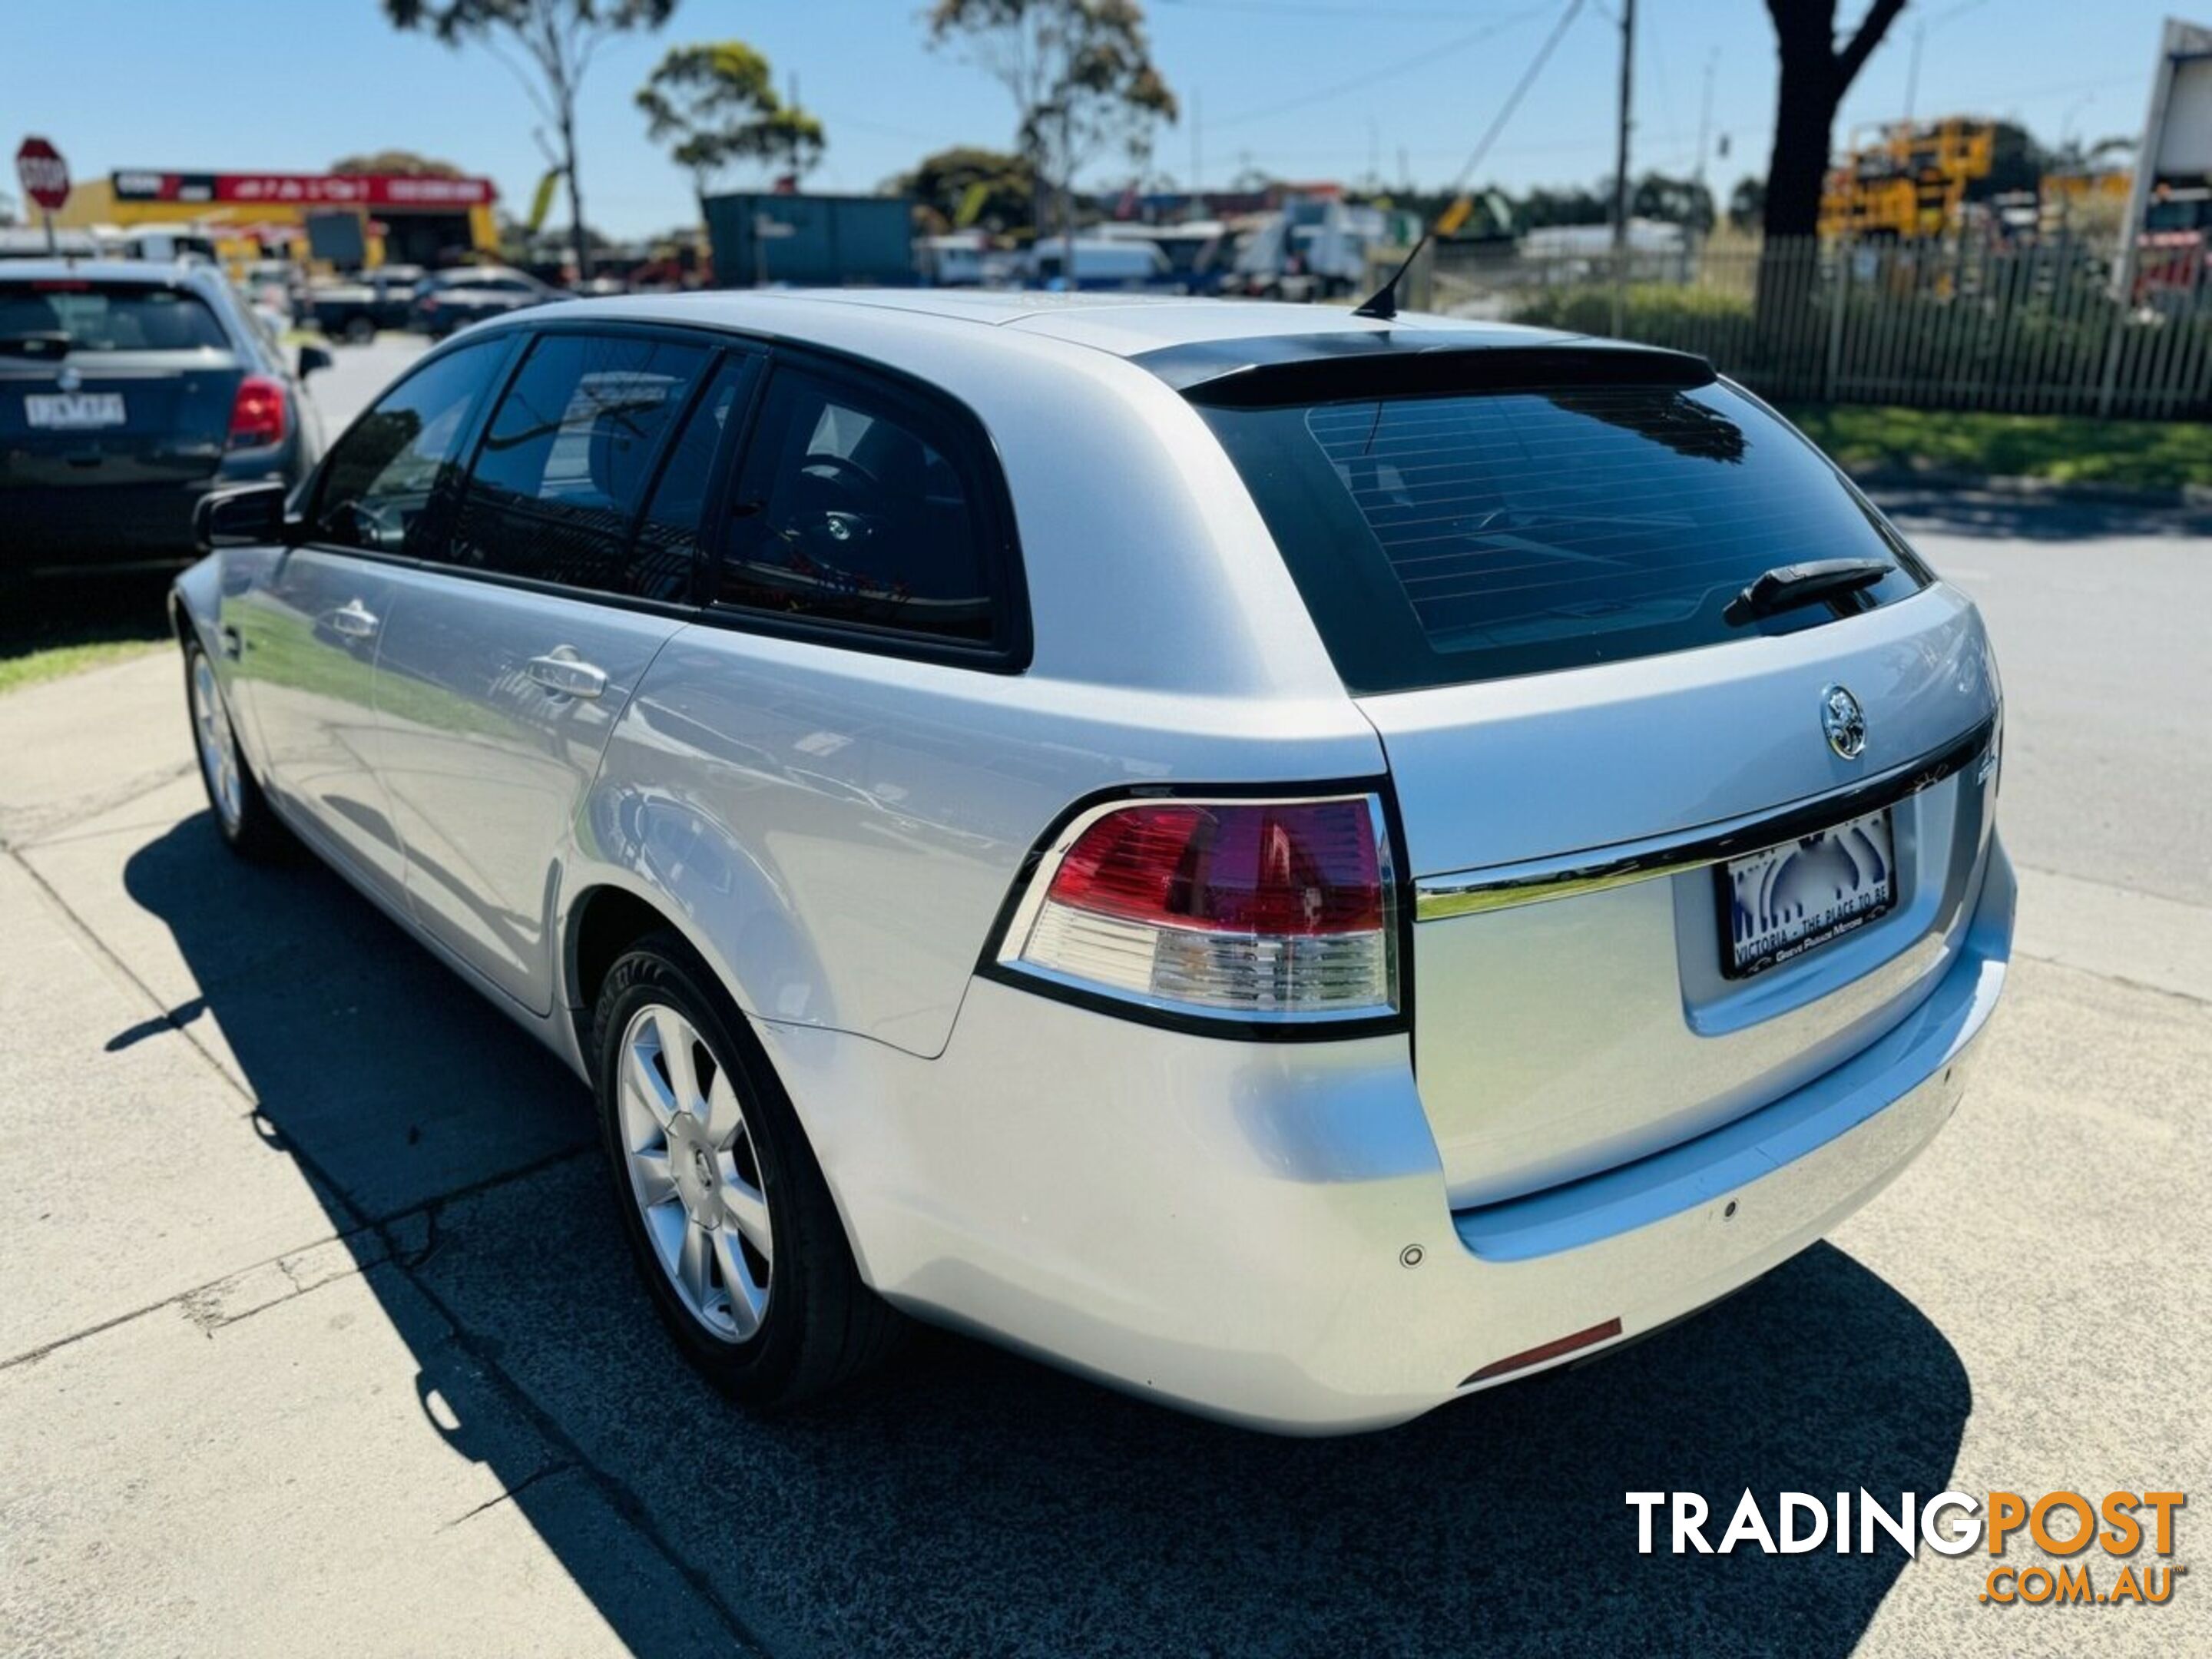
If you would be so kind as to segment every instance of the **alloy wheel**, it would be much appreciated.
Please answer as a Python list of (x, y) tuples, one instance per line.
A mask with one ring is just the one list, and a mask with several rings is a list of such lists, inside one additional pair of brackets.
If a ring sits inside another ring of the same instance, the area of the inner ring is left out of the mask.
[(209, 793), (227, 830), (235, 832), (242, 821), (244, 808), (243, 782), (234, 732), (216, 686), (211, 665), (204, 652), (194, 653), (191, 678), (191, 710), (198, 756)]
[(629, 1182), (652, 1250), (687, 1312), (711, 1335), (734, 1345), (753, 1337), (766, 1313), (770, 1291), (773, 1236), (762, 1167), (733, 1077), (683, 1013), (665, 1003), (647, 1003), (631, 1018), (621, 1043), (618, 1111)]

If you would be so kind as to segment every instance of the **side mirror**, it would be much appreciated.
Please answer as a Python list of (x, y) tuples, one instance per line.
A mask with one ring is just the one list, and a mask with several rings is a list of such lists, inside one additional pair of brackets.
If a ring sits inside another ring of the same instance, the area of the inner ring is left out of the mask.
[(325, 347), (307, 343), (300, 347), (296, 369), (297, 376), (303, 381), (313, 373), (331, 368), (336, 361), (333, 356)]
[(196, 544), (204, 552), (223, 547), (266, 545), (284, 541), (286, 534), (285, 508), (288, 489), (283, 483), (254, 483), (212, 492), (200, 499), (193, 514)]

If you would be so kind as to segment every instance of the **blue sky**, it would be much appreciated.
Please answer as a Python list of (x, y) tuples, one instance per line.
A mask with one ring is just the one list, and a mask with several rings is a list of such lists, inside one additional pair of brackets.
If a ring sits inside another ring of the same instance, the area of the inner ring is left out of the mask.
[[(82, 178), (119, 167), (316, 171), (345, 153), (398, 146), (441, 155), (493, 178), (518, 210), (542, 169), (526, 98), (495, 58), (391, 30), (374, 0), (14, 0), (0, 56), (0, 128), (51, 137)], [(1395, 179), (1401, 150), (1416, 181), (1447, 182), (1557, 17), (1561, 0), (1148, 0), (1157, 59), (1183, 101), (1186, 120), (1161, 136), (1158, 166), (1182, 180), (1191, 174), (1195, 129), (1205, 183), (1219, 185), (1248, 162), (1285, 177), (1359, 179), (1374, 165)], [(958, 141), (1005, 145), (1014, 123), (1006, 94), (956, 51), (927, 50), (916, 0), (684, 0), (665, 34), (617, 41), (593, 64), (580, 129), (588, 216), (615, 235), (641, 234), (688, 217), (690, 183), (646, 138), (630, 96), (669, 44), (737, 37), (763, 51), (826, 124), (830, 145), (811, 188), (867, 191), (929, 149)], [(1917, 104), (1920, 113), (1967, 110), (2022, 120), (2045, 139), (2137, 131), (2163, 13), (2161, 0), (1913, 0), (1848, 98), (1839, 128), (1902, 112), (1915, 16), (1928, 21)], [(1706, 64), (1713, 64), (1712, 130), (1732, 150), (1708, 169), (1718, 188), (1764, 167), (1775, 94), (1771, 30), (1761, 0), (1640, 0), (1635, 167), (1687, 171), (1694, 159)], [(1618, 32), (1590, 0), (1481, 172), (1510, 185), (1594, 180), (1610, 170)]]

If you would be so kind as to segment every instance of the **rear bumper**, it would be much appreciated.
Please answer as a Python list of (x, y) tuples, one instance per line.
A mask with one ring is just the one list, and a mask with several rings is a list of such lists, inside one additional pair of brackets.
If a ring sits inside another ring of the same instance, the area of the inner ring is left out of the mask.
[(298, 472), (295, 434), (281, 446), (227, 453), (210, 474), (193, 479), (123, 483), (102, 482), (96, 470), (88, 470), (86, 483), (68, 484), (0, 483), (0, 574), (20, 575), (159, 558), (188, 559), (194, 552), (193, 516), (199, 500), (218, 487), (264, 479), (288, 481)]
[(1402, 1036), (1317, 1044), (1245, 1044), (1141, 1027), (979, 979), (971, 988), (945, 1055), (925, 1062), (834, 1032), (767, 1024), (763, 1033), (807, 1125), (871, 1284), (918, 1315), (975, 1330), (1129, 1390), (1276, 1432), (1327, 1433), (1389, 1426), (1503, 1377), (1475, 1381), (1486, 1366), (1615, 1319), (1625, 1341), (1722, 1297), (1800, 1251), (1891, 1181), (1943, 1125), (1966, 1085), (1973, 1047), (2001, 991), (2010, 950), (2014, 890), (2009, 862), (1992, 837), (1975, 909), (1951, 968), (1916, 1011), (1851, 1060), (1735, 1123), (1632, 1164), (1528, 1197), (1453, 1214)]

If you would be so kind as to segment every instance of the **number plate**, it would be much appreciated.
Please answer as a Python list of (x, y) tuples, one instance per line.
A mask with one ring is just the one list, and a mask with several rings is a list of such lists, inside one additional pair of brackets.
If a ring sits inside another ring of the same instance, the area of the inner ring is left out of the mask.
[(1887, 809), (1811, 836), (1729, 860), (1717, 870), (1722, 920), (1721, 965), (1728, 978), (1743, 978), (1782, 964), (1870, 923), (1891, 908), (1896, 897), (1891, 816)]
[(26, 395), (26, 420), (29, 427), (51, 429), (85, 429), (121, 426), (126, 420), (125, 399), (120, 393), (76, 393)]

